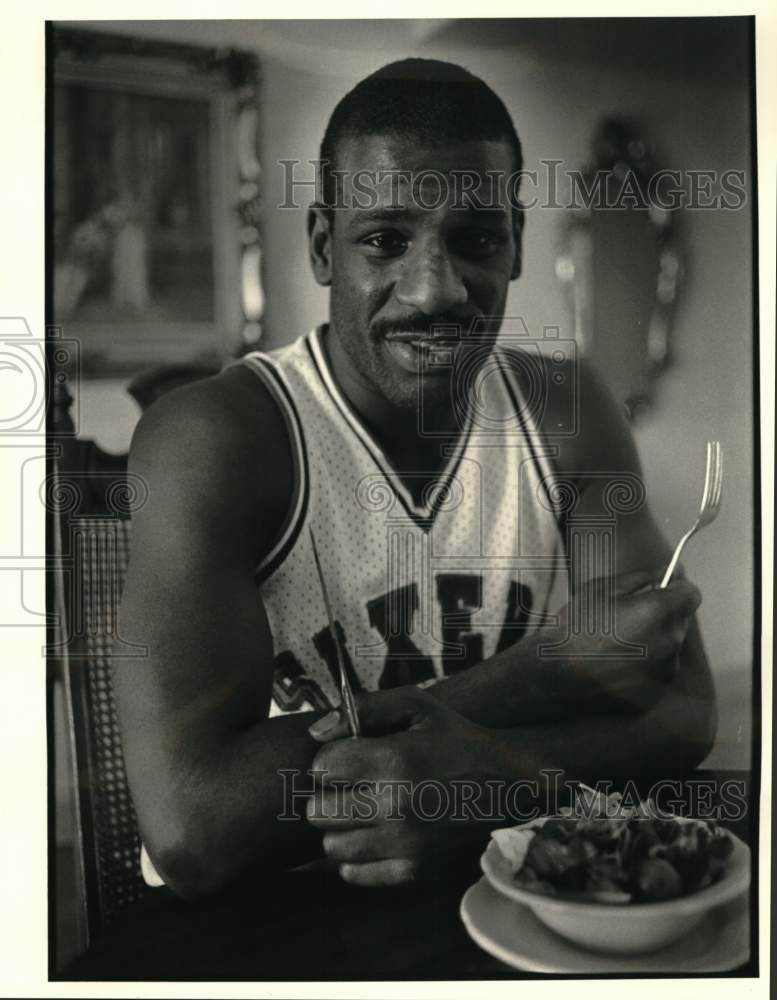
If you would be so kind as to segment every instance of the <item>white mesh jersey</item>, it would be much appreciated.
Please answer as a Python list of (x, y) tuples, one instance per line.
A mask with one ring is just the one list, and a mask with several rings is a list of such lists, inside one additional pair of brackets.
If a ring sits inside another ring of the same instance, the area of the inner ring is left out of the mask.
[(294, 500), (277, 542), (257, 569), (257, 580), (272, 630), (275, 656), (272, 715), (338, 705), (337, 661), (312, 552), (310, 532), (314, 534), (354, 689), (371, 691), (410, 683), (424, 685), (477, 663), (536, 629), (565, 598), (566, 575), (559, 521), (552, 502), (552, 470), (518, 386), (512, 361), (497, 349), (471, 374), (468, 413), (461, 416), (462, 431), (456, 446), (443, 446), (444, 471), (421, 491), (409, 489), (413, 476), (393, 469), (336, 384), (322, 345), (322, 328), (271, 354), (255, 352), (241, 359), (269, 388), (285, 417), (293, 450), (295, 473)]

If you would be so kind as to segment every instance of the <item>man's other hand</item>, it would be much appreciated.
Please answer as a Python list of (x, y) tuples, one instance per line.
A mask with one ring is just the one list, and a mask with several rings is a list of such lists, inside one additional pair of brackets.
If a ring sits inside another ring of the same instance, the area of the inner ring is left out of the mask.
[(561, 648), (569, 666), (569, 683), (565, 687), (565, 696), (578, 713), (620, 711), (644, 711), (656, 702), (679, 668), (679, 655), (686, 637), (690, 620), (701, 602), (700, 591), (686, 579), (676, 578), (664, 589), (659, 588), (660, 573), (639, 570), (613, 578), (595, 578), (578, 589), (569, 604), (562, 610), (558, 628), (541, 637), (557, 643), (560, 634), (565, 637)]

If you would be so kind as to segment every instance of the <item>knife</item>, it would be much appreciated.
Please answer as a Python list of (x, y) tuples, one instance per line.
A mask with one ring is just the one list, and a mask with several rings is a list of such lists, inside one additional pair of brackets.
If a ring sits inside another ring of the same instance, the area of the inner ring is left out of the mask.
[(352, 738), (361, 736), (361, 730), (355, 700), (348, 676), (346, 671), (342, 646), (336, 629), (328, 592), (323, 573), (312, 527), (309, 531), (314, 560), (321, 588), (327, 615), (329, 631), (335, 648), (340, 678), (341, 704), (344, 707)]

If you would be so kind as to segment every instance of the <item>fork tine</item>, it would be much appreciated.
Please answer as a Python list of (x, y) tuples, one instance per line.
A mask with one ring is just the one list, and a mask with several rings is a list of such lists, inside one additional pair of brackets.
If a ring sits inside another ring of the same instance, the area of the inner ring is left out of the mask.
[(718, 493), (721, 480), (720, 471), (721, 473), (720, 458), (720, 446), (718, 441), (714, 441), (711, 448), (712, 464), (712, 475), (713, 479), (710, 494), (710, 503), (714, 505)]
[(711, 448), (711, 458), (712, 462), (711, 473), (711, 487), (709, 493), (706, 498), (707, 502), (704, 508), (704, 513), (717, 512), (719, 506), (722, 487), (722, 452), (719, 441), (710, 442)]
[(703, 513), (707, 508), (713, 484), (713, 476), (714, 470), (712, 454), (713, 456), (713, 442), (708, 441), (706, 448), (706, 463), (704, 487), (700, 507), (700, 513)]
[(723, 465), (723, 451), (720, 442), (716, 442), (716, 488), (713, 495), (713, 502), (716, 507), (719, 506), (720, 502), (722, 487)]

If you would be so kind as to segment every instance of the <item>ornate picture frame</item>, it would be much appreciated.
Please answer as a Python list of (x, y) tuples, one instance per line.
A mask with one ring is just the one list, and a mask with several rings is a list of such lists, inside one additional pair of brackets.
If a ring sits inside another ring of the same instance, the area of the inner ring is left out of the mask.
[(261, 175), (257, 146), (259, 70), (255, 54), (145, 41), (54, 27), (50, 35), (52, 76), (49, 92), (51, 190), (49, 252), (51, 323), (79, 342), (81, 373), (89, 377), (128, 376), (163, 365), (217, 366), (260, 338), (263, 306), (259, 220)]

